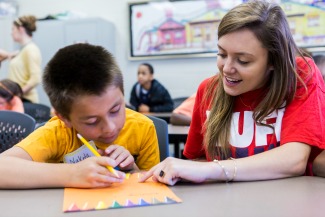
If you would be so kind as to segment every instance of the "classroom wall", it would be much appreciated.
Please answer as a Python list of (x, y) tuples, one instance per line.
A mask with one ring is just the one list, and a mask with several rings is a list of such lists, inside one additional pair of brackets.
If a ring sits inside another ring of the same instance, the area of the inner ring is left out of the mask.
[[(19, 7), (19, 15), (33, 14), (39, 18), (43, 18), (50, 14), (55, 14), (66, 11), (72, 11), (79, 12), (91, 17), (100, 17), (114, 23), (116, 27), (116, 44), (115, 55), (118, 62), (124, 75), (125, 83), (125, 98), (129, 101), (130, 92), (133, 85), (136, 81), (137, 69), (139, 64), (143, 62), (149, 62), (154, 66), (155, 72), (155, 78), (165, 85), (172, 97), (189, 96), (195, 91), (202, 80), (217, 73), (216, 61), (216, 57), (169, 59), (150, 60), (132, 61), (128, 60), (129, 50), (128, 14), (128, 3), (131, 1), (125, 0), (52, 0), (17, 0)], [(143, 2), (138, 0), (133, 2)]]

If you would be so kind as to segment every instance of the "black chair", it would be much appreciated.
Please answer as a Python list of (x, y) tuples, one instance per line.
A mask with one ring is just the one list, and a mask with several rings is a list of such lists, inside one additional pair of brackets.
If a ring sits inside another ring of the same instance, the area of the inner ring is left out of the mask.
[(24, 102), (23, 104), (25, 113), (31, 116), (35, 119), (36, 123), (42, 123), (48, 121), (51, 117), (51, 109), (49, 106), (41, 104), (36, 103)]
[(35, 130), (45, 125), (47, 122), (43, 122), (39, 123), (36, 123), (35, 128)]
[(34, 131), (36, 122), (34, 118), (27, 114), (12, 111), (8, 111), (2, 110), (4, 111), (0, 111), (0, 153), (10, 148), (14, 145), (16, 144), (26, 137), (32, 132)]
[(181, 103), (187, 99), (189, 97), (178, 97), (173, 99), (174, 105), (174, 109), (178, 107)]
[(168, 129), (168, 125), (166, 121), (162, 119), (148, 115), (147, 117), (151, 119), (153, 122), (155, 126), (158, 139), (160, 154), (160, 161), (162, 161), (166, 158), (170, 156), (169, 153), (169, 148)]

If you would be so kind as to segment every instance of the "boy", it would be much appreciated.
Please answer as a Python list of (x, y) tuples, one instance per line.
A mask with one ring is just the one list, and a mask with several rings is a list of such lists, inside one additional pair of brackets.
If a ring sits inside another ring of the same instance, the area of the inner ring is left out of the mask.
[(131, 91), (130, 104), (138, 111), (143, 113), (150, 112), (170, 112), (173, 110), (174, 104), (172, 99), (167, 89), (153, 77), (154, 71), (153, 67), (147, 63), (142, 63), (138, 69), (138, 81), (133, 87)]
[[(147, 170), (159, 162), (159, 150), (156, 133), (153, 123), (146, 117), (129, 109), (125, 109), (123, 90), (123, 78), (120, 70), (111, 54), (101, 47), (87, 44), (75, 44), (59, 50), (46, 67), (43, 77), (44, 89), (48, 95), (56, 115), (47, 123), (33, 132), (25, 139), (12, 148), (0, 154), (0, 172), (7, 175), (0, 179), (0, 188), (34, 188), (57, 187), (78, 187), (82, 188), (105, 187), (114, 182), (122, 182), (125, 177), (123, 172), (117, 170), (118, 178), (108, 171), (107, 166), (117, 167), (121, 170), (132, 170), (136, 169)], [(92, 144), (99, 149), (100, 154), (104, 157), (92, 157), (91, 153), (77, 137), (77, 133), (81, 134), (86, 140), (92, 140)]]

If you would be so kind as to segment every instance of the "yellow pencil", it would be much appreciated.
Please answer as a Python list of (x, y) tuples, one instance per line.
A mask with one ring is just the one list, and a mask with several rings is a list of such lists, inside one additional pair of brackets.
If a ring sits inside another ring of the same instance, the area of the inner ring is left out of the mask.
[[(80, 134), (77, 134), (77, 136), (88, 148), (95, 156), (100, 157), (101, 155), (91, 146), (87, 140), (83, 138)], [(107, 169), (112, 173), (118, 178), (120, 177), (118, 175), (115, 169), (110, 166), (107, 166)]]

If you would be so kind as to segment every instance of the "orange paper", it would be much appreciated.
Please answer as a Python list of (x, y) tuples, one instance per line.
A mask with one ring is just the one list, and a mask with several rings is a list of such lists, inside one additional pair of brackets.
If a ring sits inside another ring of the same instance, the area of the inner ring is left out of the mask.
[(164, 184), (155, 182), (150, 179), (143, 183), (139, 183), (138, 180), (140, 173), (135, 173), (130, 175), (129, 179), (125, 179), (122, 183), (115, 183), (111, 186), (106, 188), (94, 189), (65, 188), (64, 193), (64, 197), (63, 212), (74, 212), (81, 211), (98, 210), (116, 208), (124, 208), (138, 206), (146, 206), (162, 204), (178, 203), (183, 202)]

